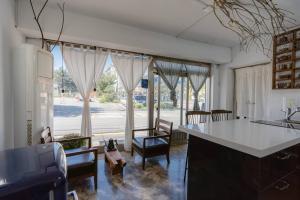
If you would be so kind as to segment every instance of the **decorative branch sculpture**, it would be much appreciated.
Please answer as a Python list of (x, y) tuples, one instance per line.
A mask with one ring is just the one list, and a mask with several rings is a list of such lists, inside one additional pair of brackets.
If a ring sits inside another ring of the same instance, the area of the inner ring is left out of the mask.
[(57, 4), (62, 14), (62, 21), (60, 30), (59, 35), (51, 50), (50, 51), (52, 52), (56, 45), (59, 43), (60, 39), (61, 36), (63, 31), (65, 18), (64, 12), (65, 14), (65, 1), (62, 5), (58, 4)]
[(273, 36), (285, 31), (288, 29), (288, 24), (295, 25), (295, 20), (290, 17), (294, 14), (284, 9), (279, 8), (278, 5), (273, 2), (273, 0), (213, 0), (211, 4), (207, 4), (202, 0), (198, 0), (207, 6), (211, 7), (214, 14), (222, 26), (232, 31), (238, 35), (240, 39), (241, 47), (247, 50), (252, 44), (254, 44), (262, 48), (263, 52), (267, 55), (271, 48), (266, 44), (271, 40)]
[[(43, 12), (45, 8), (48, 3), (49, 0), (45, 0), (41, 8), (37, 13), (37, 11), (34, 7), (32, 0), (30, 0), (30, 3), (31, 7), (34, 17), (34, 19), (37, 24), (41, 35), (42, 45), (42, 49), (44, 48), (45, 40), (43, 29), (40, 23), (40, 17)], [(58, 3), (57, 4), (62, 14), (62, 20), (61, 27), (59, 32), (58, 39), (56, 41), (54, 47), (50, 50), (52, 51), (55, 46), (59, 41), (63, 31), (64, 26), (65, 14), (64, 16), (65, 10), (65, 2), (63, 2), (62, 5)]]

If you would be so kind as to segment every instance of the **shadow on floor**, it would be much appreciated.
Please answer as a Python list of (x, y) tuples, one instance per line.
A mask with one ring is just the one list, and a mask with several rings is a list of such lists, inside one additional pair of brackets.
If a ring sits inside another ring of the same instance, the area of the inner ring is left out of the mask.
[(93, 185), (93, 179), (83, 180), (84, 181), (78, 180), (69, 184), (71, 189), (75, 189), (78, 195), (80, 200), (94, 200), (98, 199), (105, 200), (163, 200), (186, 200), (186, 188), (183, 181), (185, 164), (186, 149), (186, 145), (182, 145), (178, 146), (172, 146), (170, 156), (171, 161), (168, 166), (165, 156), (160, 156), (148, 159), (146, 163), (146, 169), (142, 171), (142, 161), (140, 155), (135, 154), (132, 158), (129, 153), (122, 152), (127, 162), (124, 172), (123, 177), (120, 175), (111, 175), (109, 170), (104, 161), (103, 153), (99, 155), (98, 172), (98, 190), (94, 192)]

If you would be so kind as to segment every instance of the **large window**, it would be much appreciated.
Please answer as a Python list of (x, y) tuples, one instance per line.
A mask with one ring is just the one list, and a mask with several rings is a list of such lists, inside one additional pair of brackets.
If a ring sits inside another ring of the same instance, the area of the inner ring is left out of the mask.
[[(208, 100), (207, 102), (208, 96), (207, 91), (208, 87), (207, 89), (208, 82), (207, 84), (208, 81), (206, 81), (206, 82), (202, 87), (200, 90), (200, 91), (198, 95), (198, 103), (201, 111), (202, 110), (207, 110), (209, 109), (207, 104)], [(189, 100), (188, 105), (188, 109), (191, 110), (193, 110), (194, 101), (194, 97), (192, 88), (190, 86), (189, 89), (188, 98)]]
[[(91, 119), (93, 138), (93, 145), (102, 145), (104, 140), (111, 138), (117, 139), (121, 141), (125, 139), (126, 99), (126, 94), (121, 81), (113, 64), (110, 56), (108, 56), (104, 71), (99, 80), (95, 80), (95, 85), (96, 91), (92, 91), (90, 95), (90, 105)], [(56, 137), (68, 134), (80, 134), (82, 117), (83, 101), (62, 60), (61, 52), (59, 47), (55, 47), (53, 51), (54, 59), (54, 128), (53, 132)], [(176, 90), (177, 104), (173, 107), (173, 103), (170, 99), (170, 91), (159, 75), (154, 74), (154, 113), (153, 120), (157, 117), (174, 122), (174, 129), (178, 129), (178, 126), (185, 123), (185, 111), (193, 109), (194, 100), (193, 91), (186, 76), (180, 76)], [(144, 128), (149, 126), (149, 116), (152, 116), (148, 112), (150, 106), (148, 98), (148, 89), (142, 87), (140, 82), (133, 92), (134, 112), (134, 128)], [(209, 86), (207, 82), (202, 88), (199, 93), (198, 101), (201, 109), (205, 110), (209, 109), (207, 103)], [(148, 79), (148, 70), (142, 78)], [(148, 134), (146, 132), (141, 134)]]
[[(185, 123), (185, 114), (187, 110), (193, 110), (194, 100), (193, 91), (191, 87), (187, 77), (180, 77), (176, 90), (177, 103), (176, 107), (173, 106), (173, 102), (170, 99), (170, 91), (164, 82), (158, 75), (154, 75), (154, 100), (155, 104), (154, 115), (154, 119), (157, 117), (170, 121), (171, 121), (175, 124), (173, 126), (176, 130), (180, 124), (181, 125)], [(208, 86), (209, 78), (201, 89), (198, 96), (198, 102), (201, 110), (208, 110), (208, 89), (207, 84)]]
[(173, 126), (177, 128), (180, 124), (181, 101), (181, 83), (183, 80), (181, 77), (178, 82), (178, 86), (176, 88), (176, 94), (177, 102), (176, 106), (173, 105), (173, 101), (170, 100), (170, 91), (164, 82), (165, 81), (161, 81), (160, 84), (160, 118), (163, 119), (173, 122)]
[[(112, 138), (122, 141), (125, 139), (125, 133), (126, 107), (126, 93), (122, 85), (122, 83), (113, 64), (110, 56), (109, 55), (102, 76), (96, 82), (96, 91), (92, 91), (90, 97), (90, 103), (91, 121), (93, 137), (93, 145), (102, 145), (104, 140)], [(62, 55), (59, 47), (55, 47), (53, 51), (54, 59), (54, 130), (53, 132), (56, 137), (61, 137), (68, 134), (80, 134), (81, 128), (81, 124), (83, 103), (82, 99), (74, 83), (69, 75), (65, 65), (62, 69)], [(135, 128), (144, 128), (148, 126), (148, 104), (147, 89), (141, 87), (141, 83), (139, 83), (133, 94), (135, 123)], [(145, 73), (144, 78), (148, 78), (148, 73)], [(64, 93), (62, 93), (62, 89), (64, 89)]]
[[(62, 69), (62, 57), (61, 52), (59, 47), (55, 47), (53, 51), (54, 59), (54, 89), (53, 93), (54, 99), (54, 117), (53, 124), (54, 132), (53, 130), (55, 136), (61, 136), (74, 133), (79, 134), (81, 130), (81, 124), (83, 103), (79, 93), (67, 70), (64, 66)], [(61, 91), (64, 90), (64, 93)]]
[[(90, 97), (90, 104), (91, 120), (93, 136), (93, 141), (94, 145), (98, 145), (99, 141), (103, 141), (103, 139), (115, 138), (120, 140), (124, 140), (124, 133), (126, 109), (126, 96), (120, 80), (109, 56), (106, 63), (103, 75), (96, 82), (96, 91), (92, 91)], [(80, 134), (81, 130), (81, 125), (83, 102), (81, 97), (65, 66), (62, 68), (62, 55), (59, 47), (55, 47), (53, 51), (54, 59), (54, 124), (53, 131), (55, 136), (58, 137), (68, 134)], [(61, 93), (63, 89), (65, 93)]]
[[(148, 119), (149, 121), (148, 114), (148, 89), (142, 87), (142, 79), (134, 91), (133, 95), (134, 107), (134, 127), (137, 129), (145, 128), (148, 127)], [(148, 79), (148, 73), (147, 70), (143, 77), (143, 79)]]
[(111, 57), (109, 56), (103, 73), (101, 77), (96, 82), (96, 92), (94, 92), (94, 100), (91, 104), (91, 119), (92, 125), (93, 141), (94, 145), (102, 145), (103, 141), (112, 138), (120, 140), (124, 140), (124, 133), (126, 110), (126, 94), (116, 70), (111, 60)]

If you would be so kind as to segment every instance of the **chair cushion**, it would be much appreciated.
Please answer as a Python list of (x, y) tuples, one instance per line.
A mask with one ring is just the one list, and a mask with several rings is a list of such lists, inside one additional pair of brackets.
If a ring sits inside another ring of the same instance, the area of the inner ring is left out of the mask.
[[(94, 164), (95, 156), (94, 158), (94, 153), (90, 152), (89, 153), (85, 153), (73, 156), (67, 157), (67, 163), (68, 169), (70, 169), (82, 167)], [(66, 155), (67, 154), (70, 153), (79, 152), (83, 149), (78, 148), (78, 149), (65, 150)]]
[[(168, 144), (164, 139), (160, 138), (150, 138), (152, 139), (147, 139), (145, 144), (145, 148), (155, 148), (159, 147), (168, 146)], [(135, 139), (134, 137), (133, 143), (140, 148), (143, 148), (143, 139), (145, 138), (141, 137), (136, 137)]]

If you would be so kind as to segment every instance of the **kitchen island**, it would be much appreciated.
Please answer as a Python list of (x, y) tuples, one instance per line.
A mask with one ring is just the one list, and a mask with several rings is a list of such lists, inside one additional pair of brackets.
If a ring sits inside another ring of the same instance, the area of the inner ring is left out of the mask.
[(189, 133), (188, 179), (188, 199), (209, 200), (300, 200), (300, 130), (254, 123), (247, 120), (230, 120), (219, 122), (207, 123), (199, 125), (191, 125), (181, 126), (179, 130)]

